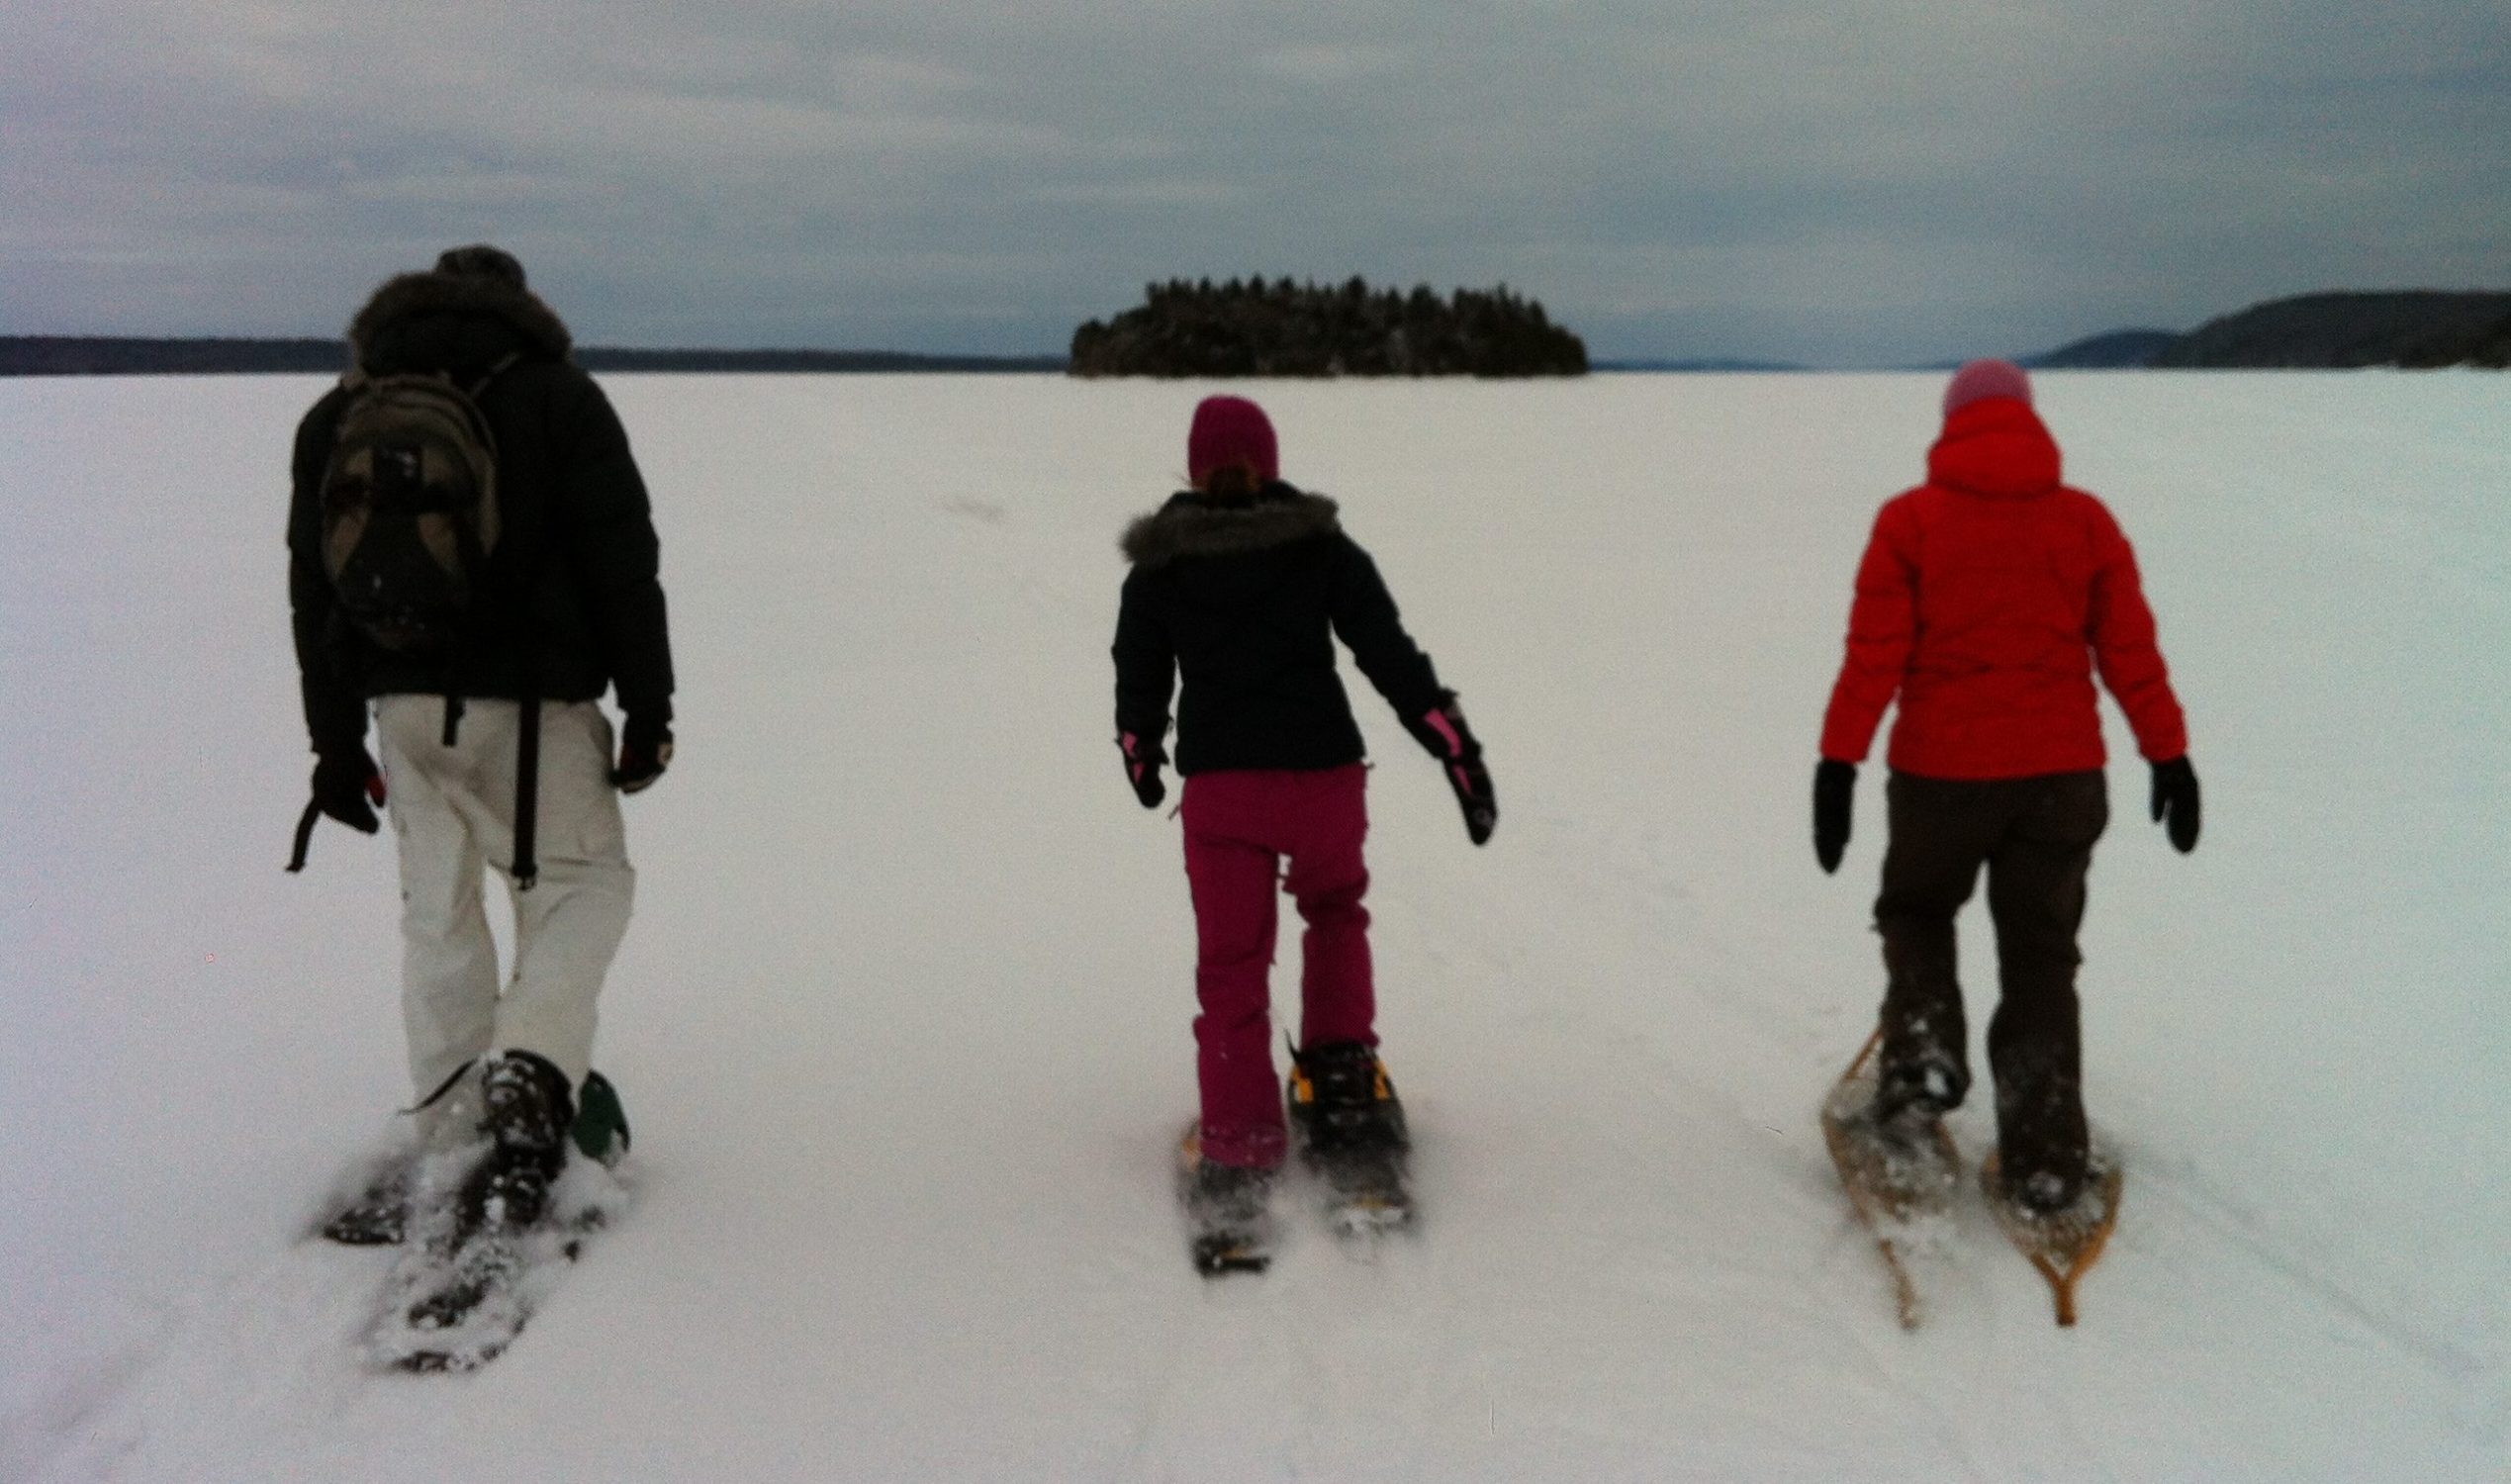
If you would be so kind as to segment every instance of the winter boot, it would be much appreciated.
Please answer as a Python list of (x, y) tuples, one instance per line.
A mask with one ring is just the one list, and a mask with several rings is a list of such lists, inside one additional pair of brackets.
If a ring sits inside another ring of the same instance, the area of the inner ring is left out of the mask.
[(1999, 1087), (2000, 1168), (2007, 1196), (2023, 1208), (2045, 1215), (2072, 1206), (2088, 1181), (2090, 1160), (2089, 1134), (2079, 1098), (2071, 1082), (2046, 1077), (2017, 1088), (2001, 1081)]
[(1289, 1117), (1302, 1149), (1311, 1159), (1329, 1159), (1351, 1156), (1394, 1156), (1409, 1149), (1403, 1110), (1380, 1059), (1372, 1048), (1357, 1042), (1341, 1042), (1295, 1051), (1288, 1086)]
[(1189, 1228), (1190, 1255), (1196, 1270), (1209, 1278), (1230, 1273), (1263, 1272), (1269, 1263), (1273, 1230), (1269, 1202), (1277, 1167), (1269, 1165), (1234, 1165), (1203, 1157), (1199, 1123), (1189, 1126), (1178, 1152), (1178, 1191)]
[(2044, 1216), (2064, 1210), (2073, 1205), (2081, 1194), (2085, 1184), (2085, 1175), (2080, 1171), (2071, 1174), (2054, 1168), (2041, 1168), (2006, 1179), (2006, 1193), (2011, 1200), (2028, 1210)]
[(1265, 1218), (1275, 1167), (1233, 1165), (1198, 1157), (1187, 1173), (1184, 1197), (1189, 1215), (1203, 1230), (1247, 1231), (1258, 1227)]
[(569, 1134), (575, 1118), (572, 1094), (564, 1074), (544, 1058), (515, 1050), (488, 1060), (481, 1076), (483, 1111), (478, 1130), (489, 1148), (465, 1181), (457, 1199), (456, 1242), (483, 1231), (518, 1232), (538, 1222), (546, 1207), (549, 1188), (564, 1166)]
[(1960, 1060), (1944, 1051), (1931, 1049), (1913, 1057), (1893, 1060), (1880, 1070), (1872, 1110), (1872, 1118), (1880, 1128), (1909, 1123), (1928, 1124), (1960, 1105), (1967, 1093), (1970, 1077)]

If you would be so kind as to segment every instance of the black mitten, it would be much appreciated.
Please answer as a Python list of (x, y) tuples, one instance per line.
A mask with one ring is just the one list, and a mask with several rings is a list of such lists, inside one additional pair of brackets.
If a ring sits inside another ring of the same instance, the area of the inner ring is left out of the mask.
[(2152, 765), (2151, 810), (2153, 819), (2164, 824), (2168, 840), (2183, 854), (2192, 852), (2198, 838), (2200, 822), (2199, 785), (2188, 757), (2185, 756)]
[(634, 793), (650, 786), (665, 772), (674, 755), (674, 738), (667, 718), (659, 719), (648, 714), (632, 712), (623, 719), (618, 765), (610, 775), (611, 782), (624, 793)]
[(379, 769), (363, 747), (335, 749), (320, 754), (312, 778), (312, 800), (321, 813), (364, 833), (375, 834), (380, 826), (373, 807), (386, 801), (386, 788)]
[(1134, 732), (1125, 732), (1118, 739), (1123, 755), (1127, 779), (1145, 808), (1156, 808), (1164, 800), (1165, 788), (1161, 770), (1168, 759), (1158, 740), (1145, 738)]
[(1856, 765), (1826, 758), (1818, 763), (1814, 782), (1814, 841), (1817, 862), (1826, 874), (1835, 873), (1850, 837)]

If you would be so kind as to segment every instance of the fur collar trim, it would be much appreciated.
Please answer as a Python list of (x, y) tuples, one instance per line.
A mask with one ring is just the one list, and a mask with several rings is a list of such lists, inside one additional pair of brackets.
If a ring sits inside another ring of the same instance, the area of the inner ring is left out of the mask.
[(440, 316), (486, 319), (504, 325), (522, 340), (528, 354), (559, 360), (570, 357), (572, 335), (555, 312), (527, 289), (512, 287), (486, 278), (426, 272), (402, 273), (382, 285), (351, 322), (347, 337), (355, 364), (366, 365), (387, 333), (414, 321)]
[(1314, 536), (1339, 532), (1339, 508), (1334, 500), (1275, 482), (1245, 503), (1219, 504), (1189, 492), (1175, 495), (1159, 510), (1135, 519), (1124, 533), (1120, 545), (1127, 559), (1141, 569), (1157, 568), (1182, 557), (1247, 553), (1274, 548)]

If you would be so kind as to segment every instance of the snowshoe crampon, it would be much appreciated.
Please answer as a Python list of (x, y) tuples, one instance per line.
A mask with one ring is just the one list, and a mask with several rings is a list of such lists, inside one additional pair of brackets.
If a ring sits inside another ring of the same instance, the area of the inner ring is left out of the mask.
[(2117, 1160), (2095, 1150), (2085, 1182), (2071, 1203), (2045, 1212), (2015, 1198), (2002, 1179), (1998, 1156), (1992, 1153), (1983, 1164), (1980, 1182), (1999, 1227), (2051, 1286), (2057, 1325), (2071, 1328), (2076, 1322), (2075, 1287), (2082, 1277), (2097, 1262), (2116, 1224), (2123, 1187), (2123, 1168)]
[(1892, 1282), (1901, 1323), (1906, 1330), (1919, 1327), (1924, 1305), (1911, 1267), (1915, 1257), (1942, 1249), (1949, 1239), (1952, 1200), (1959, 1183), (1959, 1153), (1939, 1117), (1915, 1107), (1882, 1120), (1875, 1117), (1876, 1072), (1873, 1064), (1881, 1033), (1876, 1033), (1843, 1073), (1824, 1102), (1820, 1117), (1824, 1140), (1855, 1212), (1874, 1237)]
[(1199, 1122), (1188, 1124), (1178, 1151), (1178, 1195), (1189, 1227), (1190, 1256), (1197, 1271), (1208, 1277), (1237, 1273), (1262, 1273), (1270, 1263), (1273, 1229), (1269, 1203), (1274, 1171), (1264, 1168), (1222, 1164), (1202, 1157)]

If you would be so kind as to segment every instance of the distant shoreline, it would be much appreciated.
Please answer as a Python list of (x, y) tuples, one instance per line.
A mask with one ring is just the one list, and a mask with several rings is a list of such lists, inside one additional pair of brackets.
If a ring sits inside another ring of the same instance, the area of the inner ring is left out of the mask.
[[(0, 336), (0, 377), (135, 375), (337, 374), (349, 363), (343, 341), (312, 338), (58, 336)], [(760, 349), (735, 350), (579, 347), (575, 358), (586, 370), (599, 372), (740, 373), (901, 373), (1063, 374), (1068, 364), (1061, 356), (1008, 357), (877, 351)]]

